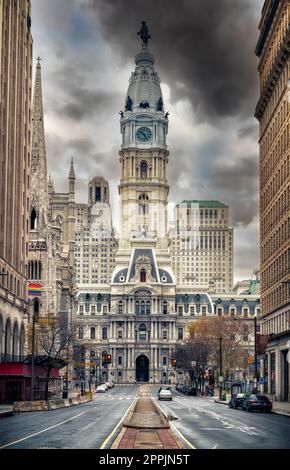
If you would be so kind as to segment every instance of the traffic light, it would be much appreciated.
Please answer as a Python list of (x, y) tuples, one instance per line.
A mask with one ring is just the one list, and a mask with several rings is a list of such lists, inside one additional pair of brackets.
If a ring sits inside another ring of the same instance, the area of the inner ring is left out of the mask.
[(111, 364), (112, 360), (112, 356), (109, 354), (108, 353), (105, 357), (105, 361), (107, 364)]
[(252, 356), (248, 356), (248, 362), (247, 360), (248, 364), (248, 365), (252, 365), (254, 362), (254, 357)]
[(176, 367), (177, 365), (177, 360), (174, 358), (172, 358), (171, 361), (171, 365), (172, 367)]

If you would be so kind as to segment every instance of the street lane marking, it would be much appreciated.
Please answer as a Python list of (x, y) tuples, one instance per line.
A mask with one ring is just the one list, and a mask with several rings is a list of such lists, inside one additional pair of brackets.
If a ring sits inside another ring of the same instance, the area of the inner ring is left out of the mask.
[(189, 448), (196, 450), (196, 447), (192, 446), (194, 445), (190, 443), (185, 437), (177, 428), (172, 422), (169, 422), (170, 426), (170, 428), (171, 426), (178, 435), (182, 438)]
[(136, 402), (136, 397), (129, 406), (125, 413), (120, 420), (108, 437), (106, 438), (100, 447), (100, 449), (102, 449), (106, 448), (107, 443), (110, 441), (119, 427), (125, 420), (131, 408)]
[(88, 412), (90, 410), (87, 410), (69, 419), (50, 427), (36, 433), (30, 435), (26, 437), (20, 439), (13, 442), (0, 447), (0, 449), (4, 449), (5, 448), (13, 445), (31, 438), (55, 428), (64, 424), (75, 419), (84, 414)]

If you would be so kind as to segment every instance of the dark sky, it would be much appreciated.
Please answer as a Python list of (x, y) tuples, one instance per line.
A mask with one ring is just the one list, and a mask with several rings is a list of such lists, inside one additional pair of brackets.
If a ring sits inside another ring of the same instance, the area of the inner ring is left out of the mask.
[(147, 21), (151, 35), (150, 50), (155, 56), (155, 66), (161, 78), (166, 110), (170, 111), (170, 125), (168, 139), (170, 154), (169, 175), (171, 183), (170, 196), (170, 218), (174, 204), (183, 199), (217, 199), (229, 205), (235, 240), (235, 279), (248, 278), (258, 266), (258, 127), (253, 115), (258, 96), (257, 60), (254, 51), (258, 36), (258, 26), (263, 0), (146, 0), (32, 0), (34, 54), (42, 57), (42, 67), (48, 166), (55, 181), (56, 191), (65, 188), (70, 157), (74, 155), (76, 162), (78, 201), (86, 202), (88, 180), (97, 174), (109, 179), (114, 220), (117, 225), (119, 163), (118, 152), (121, 142), (118, 111), (123, 108), (130, 74), (134, 67), (134, 58), (140, 47), (140, 41), (137, 35), (142, 19)]

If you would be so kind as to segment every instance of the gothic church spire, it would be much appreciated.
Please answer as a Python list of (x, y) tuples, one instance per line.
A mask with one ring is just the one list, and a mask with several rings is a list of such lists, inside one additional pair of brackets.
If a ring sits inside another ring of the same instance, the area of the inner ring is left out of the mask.
[(47, 215), (48, 207), (48, 187), (47, 172), (46, 149), (45, 142), (44, 119), (43, 111), (42, 88), (40, 57), (37, 61), (32, 112), (32, 125), (31, 160), (31, 201), (33, 201), (35, 211), (36, 211), (40, 220)]

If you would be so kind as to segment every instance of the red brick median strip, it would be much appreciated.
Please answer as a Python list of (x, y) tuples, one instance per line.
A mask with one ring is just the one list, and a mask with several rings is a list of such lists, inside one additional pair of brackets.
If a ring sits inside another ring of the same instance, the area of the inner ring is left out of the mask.
[(120, 449), (178, 449), (180, 448), (168, 429), (162, 429), (148, 432), (147, 430), (143, 429), (138, 430), (133, 428), (127, 428), (117, 448)]
[(167, 420), (153, 402), (151, 398), (151, 392), (149, 386), (141, 386), (138, 393), (139, 397), (132, 411), (124, 424), (123, 429), (116, 440), (112, 448), (125, 449), (178, 449), (183, 447), (174, 437), (169, 429), (169, 425)]

